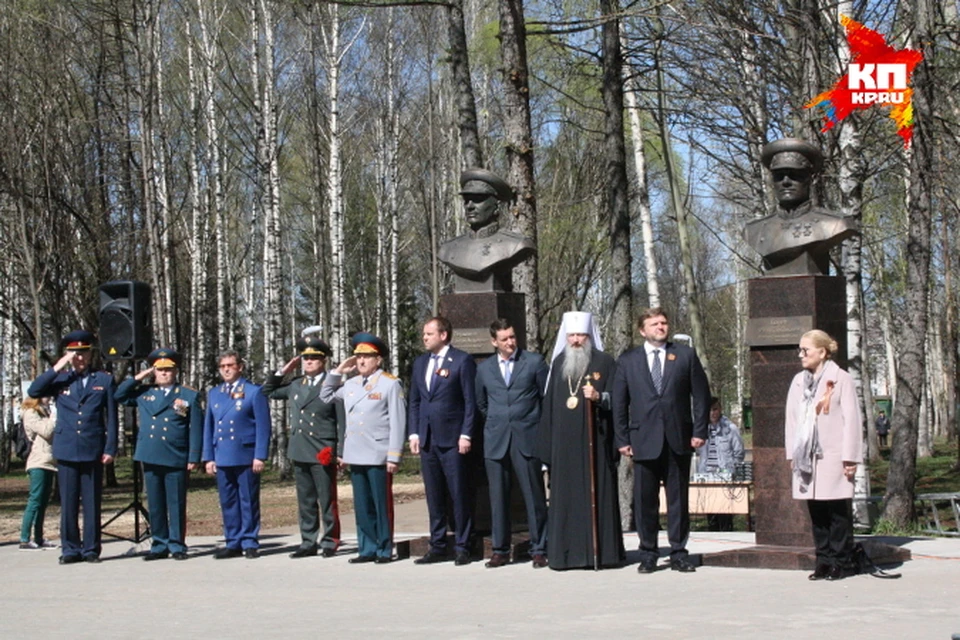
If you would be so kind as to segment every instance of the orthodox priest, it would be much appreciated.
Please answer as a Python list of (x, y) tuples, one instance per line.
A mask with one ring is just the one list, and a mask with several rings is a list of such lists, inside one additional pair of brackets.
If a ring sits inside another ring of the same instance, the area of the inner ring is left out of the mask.
[[(615, 447), (609, 388), (615, 372), (615, 359), (602, 351), (602, 343), (591, 314), (584, 312), (567, 312), (564, 316), (557, 338), (544, 398), (540, 427), (541, 458), (549, 465), (550, 485), (548, 529), (548, 566), (555, 570), (619, 566), (625, 561), (617, 489), (617, 451)], [(591, 469), (588, 409), (593, 412), (595, 469)], [(598, 537), (595, 546), (593, 530), (594, 517), (597, 522)]]

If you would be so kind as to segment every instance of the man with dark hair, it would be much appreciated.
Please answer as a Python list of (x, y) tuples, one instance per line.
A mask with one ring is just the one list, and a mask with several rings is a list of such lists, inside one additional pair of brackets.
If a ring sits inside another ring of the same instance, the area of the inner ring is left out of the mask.
[[(94, 337), (89, 331), (79, 330), (68, 334), (60, 341), (65, 353), (55, 365), (36, 378), (28, 389), (28, 395), (33, 398), (54, 397), (57, 410), (56, 426), (52, 452), (58, 463), (58, 479), (61, 503), (60, 533), (62, 553), (59, 564), (70, 564), (84, 561), (92, 563), (100, 562), (101, 544), (101, 506), (103, 466), (112, 462), (116, 454), (118, 427), (113, 378), (109, 373), (95, 370), (91, 367)], [(81, 504), (83, 508), (83, 536), (80, 535), (79, 517)]]
[(546, 538), (547, 510), (542, 472), (542, 463), (536, 454), (536, 442), (542, 399), (548, 368), (541, 356), (518, 348), (515, 330), (508, 320), (502, 318), (490, 324), (491, 343), (497, 352), (477, 366), (476, 385), (477, 406), (484, 419), (484, 461), (489, 485), (492, 521), (493, 554), (486, 567), (496, 568), (509, 563), (511, 538), (510, 495), (511, 480), (515, 477), (525, 501), (530, 535), (532, 561), (535, 568), (546, 567)]
[(476, 365), (468, 354), (451, 346), (452, 327), (448, 319), (438, 315), (424, 323), (422, 336), (426, 352), (415, 360), (410, 385), (408, 426), (411, 452), (420, 455), (430, 521), (430, 551), (414, 563), (427, 564), (443, 561), (447, 558), (446, 535), (448, 523), (446, 509), (448, 495), (453, 503), (455, 538), (455, 562), (458, 566), (470, 564), (469, 546), (473, 521), (473, 490), (470, 477), (468, 455), (471, 450), (475, 427), (475, 387)]
[(243, 555), (248, 559), (259, 558), (260, 498), (260, 475), (267, 459), (271, 430), (270, 416), (268, 403), (259, 386), (242, 377), (244, 364), (237, 352), (232, 350), (222, 353), (219, 359), (219, 371), (224, 383), (212, 388), (209, 393), (204, 427), (203, 450), (206, 472), (211, 475), (216, 474), (223, 521), (225, 546), (214, 553), (214, 559), (225, 559)]
[(637, 325), (645, 343), (625, 353), (619, 359), (613, 385), (613, 410), (618, 449), (622, 455), (631, 457), (635, 462), (634, 501), (641, 556), (640, 573), (655, 572), (658, 558), (659, 494), (661, 481), (666, 490), (671, 570), (692, 573), (696, 568), (689, 560), (686, 545), (689, 534), (689, 477), (693, 450), (703, 445), (707, 434), (707, 422), (711, 397), (705, 372), (694, 350), (668, 341), (669, 321), (661, 308), (650, 308), (641, 317)]
[[(287, 455), (293, 464), (298, 507), (298, 517), (301, 539), (300, 547), (289, 555), (292, 559), (317, 556), (318, 550), (325, 557), (332, 557), (340, 543), (340, 525), (336, 494), (337, 458), (342, 456), (343, 443), (339, 436), (345, 424), (342, 403), (326, 402), (320, 398), (321, 385), (327, 376), (326, 363), (332, 352), (330, 346), (316, 335), (306, 335), (297, 340), (298, 355), (290, 360), (278, 371), (269, 377), (263, 387), (263, 393), (270, 399), (286, 400), (289, 408), (289, 434)], [(300, 364), (304, 374), (285, 382), (285, 377), (295, 371)], [(318, 456), (324, 457), (325, 465)]]

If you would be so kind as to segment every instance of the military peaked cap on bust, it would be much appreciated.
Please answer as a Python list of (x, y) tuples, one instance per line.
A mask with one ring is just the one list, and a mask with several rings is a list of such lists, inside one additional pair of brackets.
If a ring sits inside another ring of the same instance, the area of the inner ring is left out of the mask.
[(379, 338), (367, 332), (357, 332), (350, 340), (354, 355), (373, 354), (386, 358), (388, 354), (388, 349), (384, 342)]
[(181, 359), (180, 354), (175, 350), (171, 348), (157, 348), (148, 355), (146, 359), (149, 365), (158, 369), (165, 369), (178, 367)]
[(499, 201), (511, 201), (515, 197), (512, 189), (505, 181), (495, 174), (482, 168), (471, 168), (463, 171), (460, 177), (461, 195), (475, 194), (488, 195), (495, 195)]
[(91, 332), (84, 330), (75, 330), (65, 335), (61, 340), (61, 348), (67, 351), (81, 351), (91, 349), (95, 340), (94, 336)]
[(306, 355), (318, 355), (328, 357), (332, 354), (332, 350), (330, 346), (316, 335), (307, 335), (298, 339), (296, 344), (301, 356)]
[(821, 151), (815, 146), (803, 140), (792, 138), (784, 138), (767, 144), (763, 148), (761, 154), (761, 161), (770, 171), (787, 168), (808, 170), (814, 173), (819, 173), (823, 165), (823, 157)]

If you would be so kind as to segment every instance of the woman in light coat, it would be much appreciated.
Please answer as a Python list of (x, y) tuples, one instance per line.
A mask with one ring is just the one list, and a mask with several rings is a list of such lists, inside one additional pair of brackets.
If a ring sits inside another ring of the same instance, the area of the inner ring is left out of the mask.
[(816, 570), (808, 577), (812, 580), (838, 580), (853, 574), (854, 568), (851, 556), (854, 544), (853, 533), (852, 502), (856, 469), (862, 461), (862, 420), (852, 378), (832, 360), (838, 349), (836, 341), (823, 331), (813, 330), (804, 334), (800, 341), (798, 353), (803, 369), (792, 381), (786, 403), (785, 428), (786, 458), (790, 460), (793, 473), (793, 498), (807, 501), (811, 518), (817, 558)]
[[(30, 482), (27, 504), (23, 515), (19, 548), (26, 550), (33, 549), (54, 548), (58, 545), (44, 539), (43, 534), (45, 513), (50, 497), (56, 470), (56, 463), (52, 454), (52, 442), (54, 434), (55, 421), (50, 412), (49, 399), (26, 398), (22, 404), (22, 418), (26, 435), (33, 443), (25, 466)], [(31, 542), (31, 532), (34, 538)]]

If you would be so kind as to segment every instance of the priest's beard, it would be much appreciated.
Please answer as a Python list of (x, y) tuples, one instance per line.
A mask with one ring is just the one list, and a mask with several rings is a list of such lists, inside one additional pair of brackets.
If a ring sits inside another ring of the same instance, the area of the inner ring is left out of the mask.
[(566, 379), (571, 380), (580, 380), (585, 374), (589, 365), (592, 355), (592, 346), (589, 342), (585, 342), (582, 348), (574, 347), (568, 344), (564, 346), (564, 355), (563, 374)]

